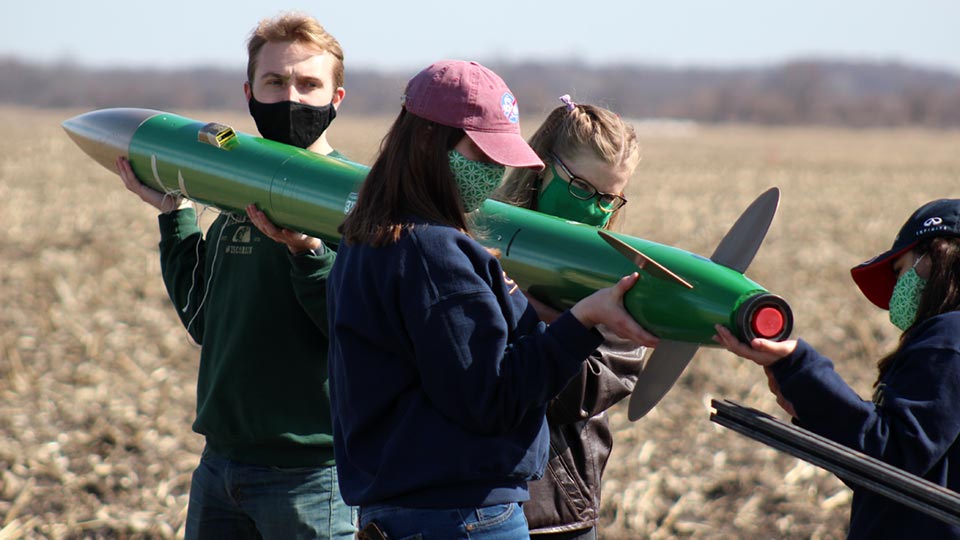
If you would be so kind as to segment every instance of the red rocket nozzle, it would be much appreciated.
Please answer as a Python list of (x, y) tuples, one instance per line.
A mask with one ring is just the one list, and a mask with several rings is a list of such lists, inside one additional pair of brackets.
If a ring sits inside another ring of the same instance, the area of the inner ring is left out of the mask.
[(738, 307), (734, 317), (738, 332), (743, 341), (748, 342), (755, 338), (763, 338), (777, 341), (781, 341), (787, 338), (792, 330), (793, 322), (792, 312), (787, 302), (778, 296), (768, 293), (760, 293), (749, 298)]
[(771, 338), (780, 334), (784, 328), (785, 320), (784, 314), (780, 310), (773, 306), (765, 306), (756, 311), (752, 316), (751, 326), (754, 332), (758, 337), (767, 338)]

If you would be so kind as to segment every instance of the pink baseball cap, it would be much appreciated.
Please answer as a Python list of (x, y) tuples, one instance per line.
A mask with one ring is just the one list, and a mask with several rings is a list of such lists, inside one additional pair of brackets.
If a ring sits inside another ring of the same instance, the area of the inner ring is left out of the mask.
[(403, 96), (403, 105), (409, 113), (442, 125), (463, 129), (468, 137), (491, 159), (498, 164), (513, 167), (544, 169), (544, 163), (521, 136), (517, 100), (501, 78), (490, 70), (474, 61), (443, 60), (431, 65), (410, 79)]

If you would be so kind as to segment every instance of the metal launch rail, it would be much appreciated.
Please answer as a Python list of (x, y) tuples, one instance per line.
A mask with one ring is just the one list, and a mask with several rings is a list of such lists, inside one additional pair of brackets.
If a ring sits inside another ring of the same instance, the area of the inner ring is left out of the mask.
[(712, 421), (771, 447), (828, 470), (844, 480), (883, 495), (893, 500), (953, 525), (960, 525), (960, 494), (872, 457), (799, 427), (779, 420), (761, 411), (743, 406), (731, 401), (713, 399), (711, 403), (715, 410), (710, 417)]

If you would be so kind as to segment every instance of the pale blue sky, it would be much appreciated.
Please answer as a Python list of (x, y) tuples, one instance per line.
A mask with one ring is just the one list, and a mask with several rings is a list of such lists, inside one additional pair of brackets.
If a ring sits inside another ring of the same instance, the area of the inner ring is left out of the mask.
[(0, 12), (0, 55), (47, 62), (67, 59), (85, 66), (150, 67), (215, 66), (240, 69), (245, 63), (244, 41), (257, 20), (290, 8), (316, 16), (343, 44), (348, 66), (415, 71), (440, 58), (459, 58), (483, 61), (577, 59), (591, 63), (641, 63), (681, 67), (761, 66), (801, 57), (907, 62), (960, 73), (960, 1), (954, 0), (569, 0), (541, 1), (387, 0), (247, 1), (163, 0), (156, 2), (105, 0), (19, 0), (6, 2)]

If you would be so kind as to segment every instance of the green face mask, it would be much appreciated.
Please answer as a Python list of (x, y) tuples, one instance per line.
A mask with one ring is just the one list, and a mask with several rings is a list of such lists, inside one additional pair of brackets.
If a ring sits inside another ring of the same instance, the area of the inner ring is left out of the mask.
[(922, 255), (909, 270), (899, 277), (894, 287), (890, 301), (889, 317), (891, 322), (903, 332), (915, 322), (921, 294), (926, 284), (926, 280), (920, 278), (915, 269), (920, 260)]
[(503, 165), (470, 160), (455, 150), (450, 150), (448, 154), (451, 170), (456, 180), (464, 210), (469, 213), (479, 208), (489, 196), (501, 183), (505, 170)]
[(538, 210), (543, 213), (566, 219), (599, 227), (605, 227), (612, 215), (612, 212), (605, 212), (598, 207), (596, 199), (582, 200), (575, 197), (568, 190), (572, 188), (567, 181), (559, 175), (556, 169), (556, 165), (550, 165), (554, 177), (547, 186), (541, 190), (538, 196)]

